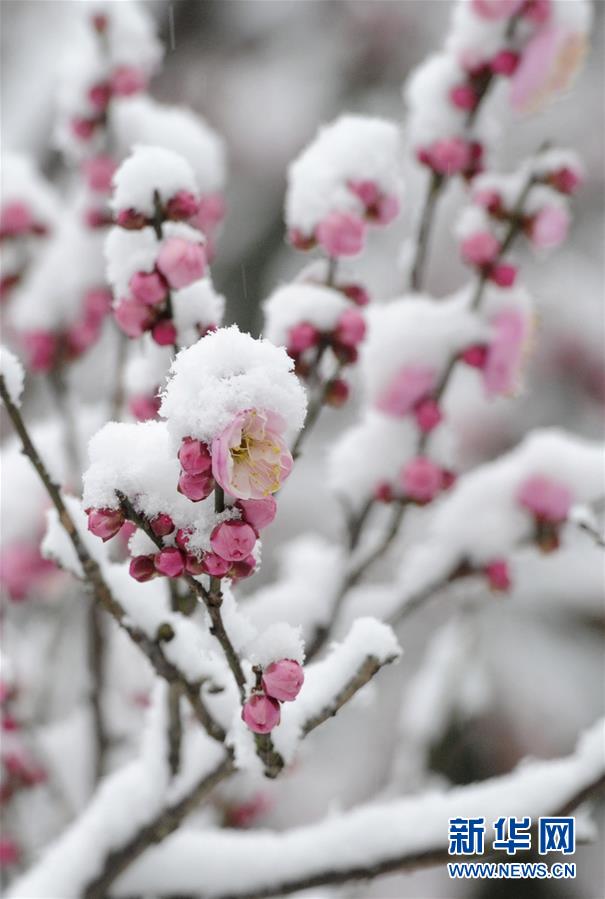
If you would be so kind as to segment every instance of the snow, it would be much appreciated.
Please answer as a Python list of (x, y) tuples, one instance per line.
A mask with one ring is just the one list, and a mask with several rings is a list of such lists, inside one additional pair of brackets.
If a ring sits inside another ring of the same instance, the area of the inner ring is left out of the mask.
[(277, 288), (263, 304), (264, 320), (263, 335), (277, 345), (286, 346), (288, 342), (288, 332), (295, 325), (302, 322), (314, 325), (319, 331), (328, 332), (333, 330), (344, 311), (351, 307), (351, 303), (342, 293), (329, 287), (297, 281)]
[(170, 378), (164, 392), (160, 413), (167, 421), (168, 428), (177, 447), (185, 436), (193, 436), (208, 443), (220, 434), (237, 413), (250, 409), (266, 410), (275, 413), (282, 418), (291, 436), (302, 428), (306, 407), (305, 392), (292, 370), (294, 364), (283, 349), (276, 347), (267, 340), (257, 340), (233, 326), (210, 333), (192, 346), (179, 352), (172, 366)]
[(301, 629), (293, 627), (285, 622), (274, 622), (246, 647), (246, 656), (253, 665), (260, 665), (263, 669), (269, 666), (272, 662), (284, 659), (291, 659), (303, 665), (304, 657), (304, 645), (301, 635)]
[(395, 124), (384, 119), (355, 115), (343, 115), (330, 124), (322, 127), (316, 137), (289, 166), (285, 213), (288, 227), (300, 229), (305, 233), (312, 233), (319, 222), (331, 211), (351, 211), (363, 215), (364, 208), (359, 198), (347, 188), (347, 181), (374, 181), (382, 192), (400, 197), (402, 192), (399, 130)]
[(120, 165), (113, 178), (114, 189), (111, 201), (111, 207), (114, 212), (132, 208), (152, 218), (154, 211), (154, 192), (158, 193), (161, 201), (164, 205), (180, 190), (196, 195), (197, 189), (194, 171), (186, 160), (176, 152), (157, 146), (135, 145), (130, 156)]
[(146, 144), (171, 150), (183, 157), (194, 172), (198, 191), (203, 194), (220, 191), (225, 187), (226, 172), (225, 148), (222, 140), (199, 115), (185, 108), (164, 105), (146, 96), (139, 96), (115, 101), (112, 111), (119, 146), (123, 154), (129, 153), (135, 144)]
[(404, 99), (408, 109), (407, 126), (407, 135), (413, 147), (423, 146), (443, 137), (463, 136), (466, 128), (466, 113), (453, 105), (448, 98), (449, 90), (465, 80), (464, 71), (454, 57), (446, 53), (442, 52), (428, 56), (412, 73), (404, 86)]
[(166, 376), (172, 361), (173, 351), (171, 347), (161, 347), (145, 334), (142, 339), (129, 342), (128, 348), (130, 352), (124, 370), (123, 378), (125, 391), (129, 397), (144, 395), (156, 395)]
[(444, 792), (434, 791), (418, 796), (364, 806), (342, 813), (333, 814), (321, 822), (279, 833), (262, 830), (244, 833), (212, 830), (196, 831), (184, 827), (158, 847), (150, 849), (121, 876), (112, 891), (112, 895), (125, 897), (153, 891), (158, 893), (199, 891), (201, 883), (207, 899), (256, 892), (269, 895), (285, 892), (287, 887), (309, 878), (320, 880), (331, 872), (344, 872), (369, 868), (380, 864), (405, 865), (405, 860), (433, 852), (447, 853), (450, 817), (486, 817), (486, 843), (493, 837), (492, 822), (501, 816), (532, 817), (555, 814), (586, 787), (595, 782), (603, 773), (603, 723), (599, 722), (583, 735), (573, 755), (558, 759), (525, 761), (510, 774)]
[(30, 158), (25, 155), (9, 151), (6, 147), (3, 151), (2, 164), (2, 205), (7, 206), (13, 203), (24, 203), (32, 210), (35, 220), (50, 229), (54, 228), (59, 218), (59, 204), (55, 191), (39, 172)]
[(180, 347), (187, 347), (193, 344), (198, 340), (200, 335), (199, 328), (203, 330), (211, 326), (216, 327), (220, 326), (223, 320), (225, 305), (225, 297), (216, 291), (209, 275), (182, 289), (173, 291), (171, 295), (172, 302), (173, 320), (177, 330), (177, 342)]
[(20, 402), (24, 384), (24, 370), (22, 365), (17, 356), (5, 347), (0, 345), (0, 374), (3, 379), (10, 399), (14, 405), (20, 406)]

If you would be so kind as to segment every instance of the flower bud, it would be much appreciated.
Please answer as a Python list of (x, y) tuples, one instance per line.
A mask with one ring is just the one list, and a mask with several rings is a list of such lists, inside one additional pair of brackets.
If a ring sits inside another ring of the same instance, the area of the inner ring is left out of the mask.
[(339, 287), (340, 291), (357, 305), (362, 307), (368, 305), (370, 302), (370, 296), (368, 292), (361, 284), (352, 283), (350, 284), (340, 285)]
[(247, 700), (242, 709), (241, 717), (250, 730), (256, 733), (263, 734), (269, 733), (279, 724), (281, 715), (279, 703), (275, 700), (263, 694), (255, 693)]
[(202, 568), (204, 573), (214, 577), (224, 577), (229, 571), (231, 566), (230, 562), (213, 552), (209, 552), (204, 555), (202, 562)]
[(142, 304), (152, 306), (162, 302), (166, 299), (168, 291), (165, 282), (159, 273), (155, 272), (149, 272), (138, 271), (130, 278), (129, 287), (135, 300)]
[(199, 207), (199, 203), (196, 197), (191, 193), (184, 190), (180, 190), (170, 199), (166, 205), (166, 217), (171, 220), (187, 220), (193, 217), (198, 211)]
[(328, 405), (334, 408), (338, 408), (344, 405), (348, 400), (350, 393), (349, 384), (343, 379), (338, 378), (330, 381), (326, 388), (324, 402)]
[(132, 577), (139, 582), (145, 582), (150, 580), (156, 576), (157, 572), (154, 563), (154, 555), (140, 555), (132, 558), (129, 567), (129, 572)]
[(496, 237), (489, 231), (480, 231), (467, 237), (462, 241), (460, 249), (463, 260), (469, 264), (481, 267), (492, 263), (498, 256), (500, 249), (500, 244)]
[(203, 277), (206, 265), (206, 257), (204, 249), (201, 243), (194, 243), (182, 238), (174, 237), (166, 239), (160, 249), (156, 263), (158, 269), (164, 276), (172, 288), (178, 289), (188, 286)]
[(478, 101), (478, 96), (473, 87), (469, 84), (460, 84), (455, 86), (450, 90), (449, 95), (450, 100), (456, 108), (469, 111), (475, 109)]
[(497, 286), (505, 288), (512, 287), (515, 283), (517, 272), (517, 268), (512, 265), (504, 263), (498, 263), (492, 267), (489, 273), (489, 280), (496, 284)]
[(186, 472), (190, 474), (199, 474), (210, 471), (212, 464), (212, 460), (208, 445), (191, 437), (185, 437), (182, 442), (178, 454), (178, 458), (182, 468)]
[(173, 520), (168, 514), (160, 513), (150, 520), (150, 525), (151, 529), (156, 536), (161, 537), (167, 536), (173, 531), (175, 526)]
[(344, 311), (338, 321), (334, 334), (335, 340), (344, 347), (356, 347), (363, 340), (367, 328), (364, 316), (356, 308), (349, 308)]
[(283, 659), (269, 665), (262, 675), (262, 686), (268, 696), (280, 701), (293, 701), (299, 693), (304, 681), (304, 672), (302, 667), (298, 662), (288, 659)]
[(213, 551), (224, 559), (231, 561), (241, 561), (249, 555), (254, 547), (257, 538), (254, 530), (248, 523), (238, 520), (229, 520), (217, 525), (211, 535), (210, 541)]
[(428, 398), (421, 401), (414, 407), (414, 414), (418, 427), (422, 433), (430, 433), (442, 420), (443, 416), (441, 410), (437, 401), (431, 398)]
[(152, 312), (149, 307), (134, 300), (127, 299), (123, 299), (114, 310), (114, 316), (117, 323), (123, 332), (128, 336), (132, 338), (136, 338), (140, 336), (151, 327), (154, 317)]
[(111, 89), (113, 94), (120, 97), (130, 96), (145, 89), (147, 84), (147, 80), (145, 74), (140, 70), (132, 66), (123, 65), (116, 68), (112, 74), (111, 83)]
[(443, 487), (443, 478), (441, 469), (427, 457), (416, 457), (408, 462), (404, 467), (401, 473), (401, 481), (407, 497), (421, 504), (427, 503), (433, 500)]
[(488, 564), (484, 570), (491, 590), (498, 592), (508, 592), (511, 586), (511, 581), (509, 569), (507, 561), (503, 559), (497, 559)]
[(275, 517), (277, 509), (277, 502), (273, 496), (268, 496), (262, 499), (238, 500), (236, 506), (242, 513), (244, 521), (248, 523), (257, 533), (272, 523)]
[(177, 331), (173, 322), (168, 319), (163, 319), (154, 325), (151, 332), (153, 340), (160, 346), (171, 346), (176, 345), (177, 339)]
[(178, 486), (177, 490), (190, 500), (194, 502), (198, 502), (207, 498), (214, 488), (215, 483), (213, 477), (207, 473), (193, 474), (184, 471), (179, 478)]
[(297, 355), (314, 346), (318, 343), (320, 336), (318, 329), (313, 325), (307, 322), (301, 322), (289, 329), (287, 339), (287, 352), (292, 355)]
[(156, 570), (161, 574), (171, 578), (178, 577), (183, 573), (184, 567), (184, 559), (179, 549), (175, 547), (167, 547), (155, 555), (154, 562)]
[(229, 570), (229, 576), (235, 581), (249, 577), (256, 570), (256, 560), (252, 554), (242, 560), (233, 562)]
[(88, 510), (88, 529), (91, 533), (100, 538), (105, 542), (117, 534), (124, 523), (125, 517), (121, 509), (114, 509), (102, 508)]
[(319, 224), (316, 229), (317, 240), (327, 254), (332, 258), (357, 255), (363, 248), (365, 240), (366, 225), (357, 215), (347, 212), (331, 212)]
[(145, 227), (147, 223), (145, 216), (140, 212), (133, 208), (128, 208), (118, 211), (116, 218), (116, 224), (121, 227), (127, 230), (139, 230)]

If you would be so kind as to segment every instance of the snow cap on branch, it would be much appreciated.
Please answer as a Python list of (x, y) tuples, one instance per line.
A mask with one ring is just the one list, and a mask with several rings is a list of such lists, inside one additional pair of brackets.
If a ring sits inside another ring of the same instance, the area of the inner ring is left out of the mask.
[(24, 382), (24, 369), (18, 358), (9, 350), (5, 346), (0, 346), (0, 374), (3, 379), (10, 399), (16, 406), (20, 405)]

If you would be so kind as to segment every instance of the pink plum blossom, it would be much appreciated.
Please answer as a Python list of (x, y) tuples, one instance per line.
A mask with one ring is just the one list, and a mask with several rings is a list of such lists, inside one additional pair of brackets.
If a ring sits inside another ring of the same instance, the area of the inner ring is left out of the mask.
[(336, 341), (344, 346), (351, 347), (356, 347), (363, 340), (367, 328), (364, 316), (358, 310), (353, 308), (349, 308), (343, 312), (337, 323), (334, 335)]
[(43, 330), (25, 332), (23, 336), (24, 349), (30, 369), (35, 372), (47, 372), (51, 370), (55, 363), (58, 350), (58, 339), (52, 332)]
[(153, 314), (149, 307), (134, 300), (124, 299), (114, 309), (114, 316), (117, 323), (123, 332), (128, 336), (132, 338), (140, 337), (153, 324)]
[(365, 240), (366, 226), (362, 219), (353, 213), (333, 211), (326, 216), (318, 225), (316, 231), (317, 240), (329, 257), (335, 258), (343, 256), (353, 256), (359, 254), (363, 248)]
[(112, 179), (117, 167), (116, 163), (112, 157), (105, 155), (100, 155), (84, 161), (83, 167), (84, 173), (89, 189), (95, 192), (105, 194), (110, 193), (112, 185)]
[(497, 257), (500, 250), (500, 244), (497, 238), (490, 231), (480, 231), (468, 236), (462, 240), (461, 247), (461, 254), (464, 261), (469, 264), (481, 267), (491, 264)]
[(300, 322), (289, 329), (287, 339), (287, 348), (289, 353), (293, 355), (297, 355), (314, 346), (319, 340), (320, 334), (317, 328), (309, 322)]
[(177, 491), (193, 502), (198, 502), (207, 498), (214, 488), (215, 484), (214, 478), (208, 473), (193, 474), (185, 471), (180, 474)]
[(400, 369), (392, 380), (379, 396), (376, 405), (379, 410), (387, 414), (399, 417), (403, 416), (410, 412), (417, 403), (433, 390), (436, 383), (436, 373), (434, 369), (426, 366), (418, 365), (410, 365)]
[(236, 507), (242, 512), (243, 518), (246, 522), (252, 526), (257, 533), (272, 523), (276, 515), (277, 505), (275, 498), (271, 495), (261, 499), (237, 500)]
[(172, 321), (168, 319), (162, 319), (153, 326), (151, 332), (153, 340), (160, 346), (169, 346), (176, 345), (177, 339), (177, 331), (176, 327)]
[(572, 195), (583, 184), (583, 177), (581, 172), (576, 169), (565, 166), (550, 174), (548, 181), (558, 191), (566, 195)]
[(521, 366), (524, 348), (527, 338), (528, 324), (525, 316), (518, 309), (509, 309), (501, 311), (494, 321), (494, 335), (488, 347), (483, 373), (483, 378), (487, 396), (511, 393), (515, 388), (517, 379)]
[(0, 584), (12, 600), (17, 601), (24, 599), (37, 581), (55, 570), (55, 566), (41, 556), (37, 545), (21, 541), (10, 543), (3, 547), (0, 553)]
[(291, 454), (283, 438), (285, 423), (281, 417), (270, 411), (252, 409), (239, 412), (212, 444), (212, 468), (214, 476), (227, 493), (240, 499), (261, 499), (278, 491), (290, 473), (293, 462)]
[(206, 266), (206, 255), (202, 244), (196, 243), (177, 237), (173, 237), (165, 240), (160, 249), (156, 262), (157, 268), (164, 276), (172, 288), (178, 289), (188, 286), (203, 277)]
[(473, 87), (469, 84), (460, 84), (453, 87), (449, 93), (449, 97), (453, 105), (460, 109), (467, 110), (473, 110), (477, 104), (478, 100), (478, 96)]
[(221, 523), (215, 527), (211, 535), (210, 542), (213, 551), (220, 557), (229, 561), (241, 561), (249, 555), (255, 546), (257, 536), (255, 531), (251, 525), (241, 520), (230, 520)]
[(212, 233), (222, 221), (225, 215), (225, 202), (223, 196), (218, 193), (203, 195), (199, 200), (197, 212), (192, 219), (192, 223), (204, 233)]
[(191, 437), (185, 437), (182, 442), (178, 454), (179, 461), (183, 470), (191, 474), (209, 473), (212, 466), (212, 461), (208, 445)]
[(304, 672), (302, 666), (296, 661), (289, 659), (285, 659), (271, 663), (265, 670), (262, 677), (262, 686), (267, 695), (282, 702), (295, 700), (304, 682)]
[(425, 457), (416, 457), (408, 462), (401, 471), (401, 482), (407, 497), (419, 503), (428, 503), (443, 489), (443, 474), (441, 468), (429, 459)]
[(256, 733), (263, 734), (269, 733), (279, 724), (281, 715), (279, 702), (263, 694), (255, 693), (247, 700), (242, 709), (241, 717), (250, 730)]
[(0, 232), (3, 237), (10, 236), (15, 236), (27, 232), (32, 228), (34, 221), (30, 207), (25, 203), (18, 201), (14, 201), (2, 206), (0, 213)]
[(468, 143), (461, 138), (453, 137), (440, 139), (434, 142), (425, 150), (426, 160), (433, 170), (439, 174), (450, 176), (461, 172), (467, 169), (471, 161), (471, 152)]
[(163, 302), (167, 296), (167, 287), (165, 282), (161, 275), (157, 272), (147, 272), (139, 271), (132, 275), (129, 282), (129, 287), (135, 300), (139, 303), (151, 306)]
[(540, 108), (553, 94), (560, 93), (567, 88), (581, 63), (586, 49), (586, 37), (582, 34), (573, 32), (561, 25), (549, 24), (539, 30), (526, 46), (511, 82), (511, 104), (517, 112), (533, 112)]
[(88, 530), (96, 536), (100, 538), (105, 542), (117, 534), (124, 523), (125, 518), (121, 509), (100, 508), (88, 510)]
[(537, 474), (526, 479), (521, 485), (517, 494), (517, 499), (522, 506), (532, 512), (537, 518), (550, 523), (562, 523), (567, 517), (573, 500), (573, 496), (567, 485), (548, 477)]
[(414, 416), (421, 433), (430, 433), (442, 421), (443, 415), (437, 401), (430, 397), (420, 401), (414, 409)]
[(546, 205), (533, 218), (529, 227), (529, 236), (533, 246), (539, 249), (553, 249), (565, 241), (570, 226), (570, 215), (565, 207), (557, 205)]
[(183, 573), (184, 567), (184, 558), (180, 550), (175, 547), (168, 547), (163, 549), (154, 556), (154, 564), (156, 569), (159, 573), (171, 578), (178, 577)]

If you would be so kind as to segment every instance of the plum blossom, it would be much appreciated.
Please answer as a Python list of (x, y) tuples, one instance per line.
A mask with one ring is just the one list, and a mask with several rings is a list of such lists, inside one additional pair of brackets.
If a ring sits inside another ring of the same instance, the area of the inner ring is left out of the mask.
[(562, 25), (552, 24), (541, 28), (527, 45), (524, 50), (511, 82), (511, 103), (514, 109), (521, 112), (533, 112), (540, 108), (553, 94), (560, 93), (566, 89), (582, 63), (586, 50), (586, 36), (582, 33), (573, 31)]
[(253, 732), (260, 734), (270, 733), (280, 722), (281, 715), (279, 702), (263, 694), (255, 693), (247, 700), (242, 709), (241, 718)]
[(483, 371), (483, 380), (487, 396), (510, 393), (515, 390), (522, 363), (528, 336), (528, 322), (526, 316), (518, 309), (511, 308), (500, 311), (493, 321), (494, 333), (488, 346)]
[(523, 482), (518, 491), (517, 498), (520, 504), (531, 512), (538, 518), (551, 523), (559, 523), (565, 520), (569, 513), (573, 500), (572, 492), (566, 485), (546, 476), (534, 475)]
[(403, 416), (409, 413), (419, 401), (423, 400), (435, 387), (437, 379), (436, 371), (432, 367), (419, 365), (409, 365), (402, 368), (398, 371), (392, 380), (378, 397), (376, 403), (376, 407), (387, 414), (395, 416)]
[(262, 685), (266, 695), (280, 701), (293, 701), (298, 696), (304, 680), (304, 672), (302, 666), (294, 660), (284, 659), (269, 665), (262, 674)]

